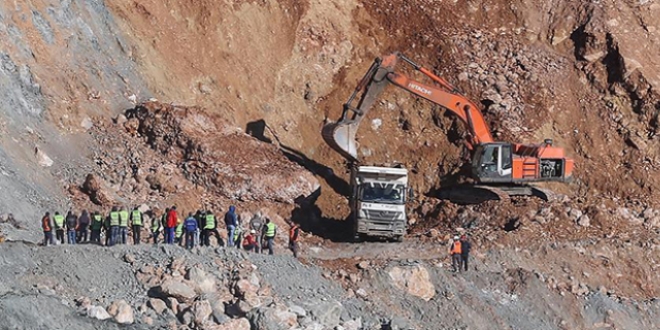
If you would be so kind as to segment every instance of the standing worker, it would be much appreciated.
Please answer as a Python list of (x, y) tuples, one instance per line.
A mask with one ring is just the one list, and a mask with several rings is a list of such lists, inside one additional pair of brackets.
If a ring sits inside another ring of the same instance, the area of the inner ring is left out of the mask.
[(299, 245), (298, 242), (299, 237), (300, 229), (299, 225), (295, 223), (292, 223), (292, 227), (290, 228), (289, 237), (289, 248), (293, 253), (294, 257), (297, 258), (298, 256)]
[(187, 248), (192, 249), (195, 245), (195, 236), (197, 232), (198, 228), (198, 224), (197, 219), (192, 215), (194, 214), (190, 213), (189, 214), (185, 221), (184, 225), (186, 234), (185, 235), (185, 243)]
[(99, 244), (100, 246), (100, 242), (101, 230), (103, 226), (103, 219), (99, 212), (97, 211), (92, 215), (91, 230), (90, 241), (93, 243)]
[(80, 243), (85, 242), (88, 240), (88, 227), (91, 221), (91, 220), (87, 211), (88, 210), (83, 210), (81, 215), (79, 219), (78, 220), (77, 241), (78, 242)]
[(469, 254), (471, 249), (471, 245), (467, 238), (466, 234), (462, 234), (460, 238), (461, 246), (461, 266), (464, 267), (464, 271), (468, 272), (468, 262)]
[(119, 222), (120, 238), (121, 244), (126, 244), (127, 240), (128, 231), (129, 215), (128, 211), (124, 208), (121, 209), (123, 210), (119, 211), (120, 224)]
[(210, 211), (206, 211), (206, 213), (204, 217), (205, 221), (202, 236), (203, 236), (202, 240), (202, 244), (206, 246), (210, 246), (210, 238), (211, 234), (216, 228), (216, 222), (214, 214)]
[(155, 216), (156, 212), (158, 211), (154, 210), (154, 216), (151, 220), (152, 222), (151, 227), (151, 231), (153, 240), (153, 244), (156, 245), (158, 242), (158, 237), (159, 233), (162, 229), (162, 220)]
[(177, 224), (175, 230), (175, 241), (179, 246), (183, 246), (184, 242), (184, 224), (183, 226), (184, 221), (181, 217), (177, 217)]
[(263, 234), (264, 240), (267, 244), (268, 249), (269, 251), (269, 255), (273, 255), (274, 253), (274, 241), (276, 233), (276, 225), (268, 218), (266, 218), (266, 223), (264, 227), (264, 231)]
[(140, 237), (142, 225), (142, 213), (137, 209), (139, 208), (135, 207), (131, 214), (131, 219), (133, 235), (133, 241), (134, 245), (139, 245), (140, 243)]
[(167, 215), (166, 229), (167, 231), (166, 240), (166, 244), (174, 244), (175, 229), (177, 225), (178, 219), (176, 208), (176, 206), (173, 206), (169, 211)]
[(165, 211), (161, 217), (161, 227), (163, 230), (163, 243), (167, 245), (168, 239), (167, 219), (170, 211), (170, 208), (166, 208)]
[(55, 212), (55, 214), (53, 218), (56, 232), (56, 239), (61, 242), (60, 243), (60, 244), (64, 244), (64, 230), (65, 220), (64, 216), (59, 213), (60, 212)]
[(74, 215), (72, 211), (69, 211), (66, 217), (67, 237), (67, 243), (73, 245), (77, 244), (76, 243), (76, 232), (78, 228), (78, 220), (76, 215)]
[(110, 214), (107, 215), (104, 220), (103, 225), (105, 236), (105, 246), (109, 246), (110, 240), (112, 234), (111, 219)]
[(47, 211), (42, 219), (42, 226), (44, 234), (44, 240), (43, 245), (46, 246), (54, 244), (54, 242), (52, 232), (52, 224), (49, 211), (48, 213)]
[[(257, 211), (254, 215), (250, 221), (250, 226), (251, 230), (253, 230), (257, 233), (262, 233), (263, 231), (263, 219), (262, 215), (260, 211)], [(255, 235), (257, 243), (255, 250), (256, 253), (259, 253), (262, 243), (261, 235)]]
[(118, 243), (119, 235), (120, 216), (116, 206), (115, 205), (109, 215), (110, 223), (110, 228), (111, 234), (110, 232), (109, 246), (113, 246)]
[(450, 252), (452, 263), (453, 271), (456, 272), (460, 271), (461, 261), (461, 253), (462, 255), (461, 242), (459, 236), (455, 236), (453, 241), (451, 245), (450, 246)]
[(202, 211), (198, 209), (194, 217), (197, 222), (197, 229), (195, 233), (194, 246), (201, 246), (200, 235), (201, 237), (201, 231), (203, 227), (204, 229), (204, 222), (205, 222), (203, 218)]
[(236, 215), (235, 212), (235, 206), (231, 205), (228, 211), (225, 215), (225, 222), (227, 229), (227, 244), (228, 248), (233, 246), (234, 231), (235, 231), (238, 224), (238, 220)]

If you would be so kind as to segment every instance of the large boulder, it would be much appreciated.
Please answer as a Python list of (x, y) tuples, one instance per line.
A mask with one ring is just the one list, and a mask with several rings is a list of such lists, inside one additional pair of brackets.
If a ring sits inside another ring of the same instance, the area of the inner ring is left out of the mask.
[(117, 323), (122, 324), (130, 324), (134, 323), (134, 313), (132, 307), (124, 300), (119, 300), (112, 303), (108, 309), (108, 313), (114, 318)]
[(253, 330), (287, 330), (295, 327), (298, 325), (297, 320), (297, 316), (296, 314), (281, 306), (264, 306), (253, 309), (248, 315)]
[(149, 300), (149, 307), (150, 307), (159, 315), (163, 313), (167, 308), (166, 304), (163, 300), (155, 298), (153, 298)]
[(168, 296), (176, 299), (180, 302), (189, 302), (193, 300), (197, 295), (194, 289), (187, 285), (181, 282), (171, 279), (164, 282), (160, 287), (161, 292)]
[(218, 325), (206, 326), (205, 329), (210, 330), (251, 330), (251, 325), (249, 320), (245, 318), (240, 318), (238, 319), (233, 319), (225, 323)]
[(215, 291), (216, 281), (214, 277), (209, 275), (201, 269), (196, 267), (194, 267), (189, 269), (186, 275), (186, 279), (193, 283), (195, 291), (200, 294), (206, 293), (210, 293)]
[(206, 299), (201, 301), (197, 301), (193, 304), (192, 309), (194, 316), (194, 322), (199, 326), (203, 325), (210, 317), (212, 313), (212, 308), (210, 303)]
[(398, 289), (408, 293), (409, 294), (420, 298), (426, 301), (428, 301), (435, 296), (435, 288), (430, 280), (430, 276), (427, 269), (420, 265), (409, 267), (394, 267), (389, 271), (389, 275), (392, 281), (392, 284)]
[[(314, 301), (301, 304), (305, 309), (311, 318), (313, 320), (323, 325), (323, 327), (329, 329), (333, 328), (339, 324), (341, 315), (344, 310), (342, 304), (337, 301)], [(295, 313), (296, 311), (290, 308), (291, 311)]]
[(91, 306), (87, 309), (87, 313), (88, 317), (94, 318), (100, 320), (104, 320), (109, 319), (112, 317), (103, 307), (99, 306)]

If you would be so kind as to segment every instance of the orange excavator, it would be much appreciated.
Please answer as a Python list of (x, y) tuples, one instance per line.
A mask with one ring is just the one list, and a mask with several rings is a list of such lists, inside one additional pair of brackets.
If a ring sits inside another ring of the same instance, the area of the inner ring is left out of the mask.
[[(387, 86), (391, 84), (440, 106), (458, 117), (467, 127), (466, 147), (472, 152), (471, 163), (471, 174), (476, 184), (470, 185), (470, 189), (454, 189), (446, 190), (442, 197), (458, 201), (474, 202), (473, 197), (480, 201), (483, 197), (476, 197), (473, 188), (488, 192), (486, 199), (504, 199), (514, 195), (534, 195), (547, 200), (552, 198), (552, 192), (529, 185), (528, 183), (556, 181), (565, 182), (571, 180), (574, 164), (574, 160), (566, 157), (563, 148), (555, 147), (551, 139), (546, 139), (543, 143), (532, 145), (495, 141), (481, 112), (476, 105), (445, 80), (401, 54), (396, 52), (376, 59), (358, 85), (349, 99), (344, 105), (343, 113), (339, 121), (325, 125), (322, 130), (322, 136), (328, 145), (352, 163), (359, 163), (356, 135), (360, 123)], [(395, 71), (395, 67), (400, 60), (408, 64), (433, 81), (432, 85), (418, 82), (401, 73)], [(352, 105), (357, 101), (357, 106)]]

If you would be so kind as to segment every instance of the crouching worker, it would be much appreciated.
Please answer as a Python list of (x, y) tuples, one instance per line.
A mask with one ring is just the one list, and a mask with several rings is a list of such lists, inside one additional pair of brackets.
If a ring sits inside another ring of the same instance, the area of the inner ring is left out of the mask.
[(252, 229), (249, 234), (244, 237), (243, 242), (243, 248), (247, 251), (251, 251), (258, 252), (258, 244), (257, 240), (256, 231)]

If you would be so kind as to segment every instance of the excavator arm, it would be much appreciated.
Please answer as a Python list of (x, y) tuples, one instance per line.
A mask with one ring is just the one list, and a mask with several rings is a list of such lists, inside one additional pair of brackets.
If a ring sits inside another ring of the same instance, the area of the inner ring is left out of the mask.
[[(469, 134), (466, 143), (471, 150), (477, 144), (493, 142), (493, 137), (483, 116), (476, 105), (458, 92), (456, 88), (441, 78), (399, 53), (392, 54), (376, 59), (358, 85), (349, 99), (344, 105), (343, 113), (339, 121), (324, 126), (322, 133), (325, 142), (351, 162), (358, 161), (356, 135), (360, 123), (383, 92), (387, 85), (392, 84), (442, 107), (456, 115), (468, 128)], [(412, 79), (394, 70), (399, 60), (403, 60), (436, 83), (433, 85), (425, 84)], [(357, 107), (353, 106), (357, 98)]]

